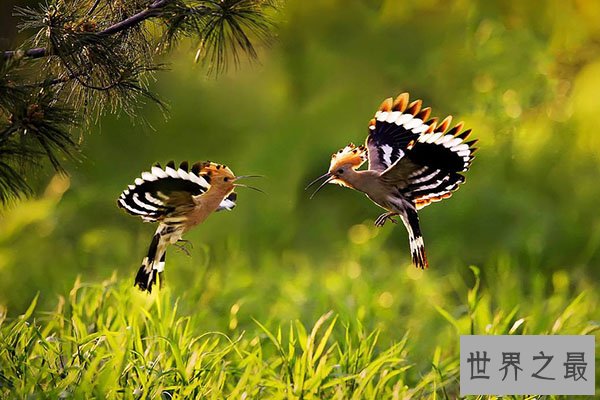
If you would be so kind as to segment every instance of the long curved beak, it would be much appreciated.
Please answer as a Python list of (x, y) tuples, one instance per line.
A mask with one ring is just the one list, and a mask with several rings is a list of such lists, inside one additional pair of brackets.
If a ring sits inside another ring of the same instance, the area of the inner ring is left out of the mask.
[(234, 184), (235, 187), (242, 187), (254, 190), (261, 193), (265, 194), (267, 193), (260, 189), (249, 185), (241, 184)]
[[(238, 183), (234, 183), (234, 186), (248, 188), (257, 191), (261, 193), (266, 194), (264, 191), (258, 188), (245, 184)], [(236, 182), (241, 179), (248, 178), (254, 178), (265, 177), (262, 175), (240, 175), (242, 176), (237, 176), (234, 181), (235, 182)]]
[(306, 186), (304, 190), (307, 190), (316, 183), (320, 180), (327, 177), (331, 176), (332, 175), (328, 172), (324, 174), (315, 179), (310, 183)]
[(325, 179), (311, 195), (310, 198), (311, 199), (327, 184), (334, 179), (335, 179), (335, 176), (328, 172), (312, 181), (305, 189), (306, 190), (316, 183), (322, 179)]
[(236, 181), (240, 179), (249, 178), (262, 178), (265, 176), (263, 175), (241, 175), (236, 177), (235, 180)]

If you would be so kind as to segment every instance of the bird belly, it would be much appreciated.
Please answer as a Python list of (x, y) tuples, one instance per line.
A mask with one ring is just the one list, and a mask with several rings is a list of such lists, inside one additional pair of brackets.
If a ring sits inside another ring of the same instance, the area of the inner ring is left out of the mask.
[(386, 207), (383, 208), (393, 212), (400, 213), (400, 214), (404, 213), (407, 208), (412, 208), (412, 204), (409, 200), (404, 197), (400, 195), (390, 195), (385, 198)]
[(393, 204), (388, 201), (386, 197), (375, 196), (367, 194), (365, 195), (374, 203), (385, 210), (394, 212), (397, 211), (393, 208)]

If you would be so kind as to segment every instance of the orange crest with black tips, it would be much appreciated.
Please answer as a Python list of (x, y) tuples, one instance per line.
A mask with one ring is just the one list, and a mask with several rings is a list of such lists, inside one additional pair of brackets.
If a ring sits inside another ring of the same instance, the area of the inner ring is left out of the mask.
[(200, 174), (204, 175), (208, 175), (210, 177), (225, 177), (230, 179), (234, 179), (235, 177), (234, 173), (226, 166), (222, 164), (215, 163), (213, 162), (207, 161), (205, 162), (196, 163), (193, 167), (199, 169)]
[(330, 166), (330, 172), (344, 165), (349, 164), (355, 169), (359, 168), (367, 159), (367, 150), (365, 146), (361, 145), (357, 146), (351, 143), (345, 147), (332, 155)]

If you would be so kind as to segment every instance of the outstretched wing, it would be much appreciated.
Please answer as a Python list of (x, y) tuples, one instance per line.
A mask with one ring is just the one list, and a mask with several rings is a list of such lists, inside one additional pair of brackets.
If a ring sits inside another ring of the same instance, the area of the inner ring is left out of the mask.
[(188, 163), (183, 161), (177, 170), (172, 160), (164, 169), (158, 164), (152, 167), (151, 171), (142, 173), (140, 178), (136, 178), (134, 185), (129, 185), (127, 189), (122, 192), (117, 201), (118, 206), (130, 214), (140, 216), (146, 221), (152, 222), (181, 211), (187, 211), (194, 207), (193, 197), (205, 193), (210, 187), (209, 183), (200, 175), (200, 164), (198, 163), (193, 166), (192, 170), (188, 172)]
[(366, 143), (368, 149), (369, 169), (382, 172), (388, 168), (404, 156), (411, 145), (425, 132), (435, 123), (435, 119), (429, 120), (430, 108), (421, 109), (422, 101), (418, 100), (408, 104), (409, 98), (408, 93), (403, 93), (394, 100), (390, 97), (384, 101), (369, 124), (369, 133)]
[(471, 131), (467, 130), (461, 133), (463, 126), (461, 122), (448, 131), (452, 117), (447, 117), (438, 127), (434, 123), (412, 143), (407, 148), (405, 157), (399, 160), (382, 173), (382, 178), (390, 183), (403, 182), (399, 186), (401, 193), (406, 197), (413, 200), (418, 209), (422, 208), (434, 201), (438, 201), (449, 197), (465, 179), (460, 173), (468, 170), (474, 157), (476, 149), (472, 147), (478, 140), (465, 142)]

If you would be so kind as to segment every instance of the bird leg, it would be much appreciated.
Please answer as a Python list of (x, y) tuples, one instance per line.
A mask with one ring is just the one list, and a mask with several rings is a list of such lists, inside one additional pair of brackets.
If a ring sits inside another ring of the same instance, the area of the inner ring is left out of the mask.
[(397, 214), (399, 213), (391, 212), (386, 212), (388, 213), (381, 214), (375, 221), (375, 226), (380, 227), (384, 226), (384, 225), (388, 219), (389, 220), (393, 223), (396, 224), (399, 222), (392, 217), (399, 215)]
[[(190, 251), (186, 246), (188, 246), (189, 244), (190, 249), (193, 249), (193, 243), (188, 240), (180, 239), (173, 245), (175, 246), (189, 257), (191, 256), (191, 252)], [(178, 244), (181, 242), (183, 244)]]

